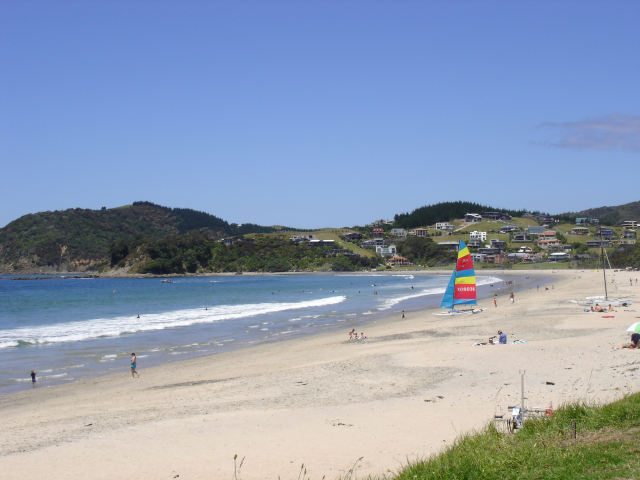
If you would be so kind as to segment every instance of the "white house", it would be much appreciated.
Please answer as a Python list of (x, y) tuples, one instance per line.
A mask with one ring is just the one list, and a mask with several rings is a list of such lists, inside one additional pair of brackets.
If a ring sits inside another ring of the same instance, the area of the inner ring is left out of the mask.
[(401, 228), (393, 228), (395, 229), (391, 229), (391, 234), (392, 236), (402, 238), (406, 238), (406, 230)]
[(455, 227), (449, 223), (447, 222), (439, 222), (441, 223), (436, 223), (436, 229), (438, 230), (451, 231), (455, 229)]
[(482, 216), (478, 214), (474, 213), (467, 213), (465, 216), (465, 222), (468, 223), (476, 223), (482, 221)]
[(314, 240), (316, 239), (315, 235), (294, 235), (290, 237), (290, 240), (293, 241), (297, 242)]
[(379, 254), (384, 257), (393, 257), (397, 254), (395, 245), (389, 245), (388, 247), (376, 246), (376, 253)]
[(629, 229), (634, 229), (638, 227), (638, 222), (636, 221), (626, 220), (628, 221), (624, 221), (622, 224), (623, 227)]
[(426, 237), (428, 237), (430, 236), (428, 230), (424, 228), (417, 228), (409, 232), (410, 235)]
[(553, 253), (549, 254), (549, 257), (548, 257), (550, 261), (555, 261), (555, 262), (564, 260), (572, 258), (570, 257), (572, 256), (568, 253), (562, 252), (555, 252), (557, 253)]
[(483, 242), (487, 240), (487, 232), (475, 231), (469, 233), (469, 240), (478, 240)]
[(485, 263), (486, 261), (486, 254), (475, 253), (471, 253), (472, 261), (473, 259), (474, 264), (479, 263)]

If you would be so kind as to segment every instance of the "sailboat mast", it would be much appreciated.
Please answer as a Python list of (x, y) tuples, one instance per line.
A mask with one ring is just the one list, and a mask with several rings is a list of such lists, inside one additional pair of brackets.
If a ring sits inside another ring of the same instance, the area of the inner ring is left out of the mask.
[(606, 277), (606, 268), (604, 254), (602, 228), (599, 221), (598, 229), (600, 233), (601, 253), (602, 264), (604, 280), (605, 294), (605, 300), (608, 300), (608, 295)]

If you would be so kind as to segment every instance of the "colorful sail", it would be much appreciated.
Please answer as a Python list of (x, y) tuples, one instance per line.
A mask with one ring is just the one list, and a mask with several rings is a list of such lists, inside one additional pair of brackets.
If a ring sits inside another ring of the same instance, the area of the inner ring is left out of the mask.
[(455, 285), (456, 269), (455, 271), (455, 267), (449, 282), (442, 299), (440, 307), (445, 308), (452, 309), (453, 305)]
[(472, 259), (469, 251), (464, 242), (460, 240), (457, 262), (446, 290), (441, 303), (441, 308), (447, 308), (452, 309), (456, 305), (476, 305), (476, 283), (475, 272)]

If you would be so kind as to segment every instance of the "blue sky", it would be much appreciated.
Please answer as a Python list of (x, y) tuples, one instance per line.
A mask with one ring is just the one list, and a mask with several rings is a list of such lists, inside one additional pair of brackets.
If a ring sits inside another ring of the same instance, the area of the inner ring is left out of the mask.
[(157, 1), (0, 2), (0, 161), (2, 174), (0, 227), (27, 213), (57, 209), (114, 207), (140, 200), (206, 211), (231, 222), (287, 225), (308, 228), (362, 224), (439, 201), (470, 200), (498, 207), (538, 209), (555, 213), (639, 200), (640, 156), (640, 1), (447, 2), (443, 1), (338, 1)]

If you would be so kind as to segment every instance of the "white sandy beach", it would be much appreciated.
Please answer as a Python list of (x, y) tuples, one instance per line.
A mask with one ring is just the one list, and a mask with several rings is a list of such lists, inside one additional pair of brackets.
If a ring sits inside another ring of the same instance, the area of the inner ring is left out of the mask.
[[(628, 284), (639, 273), (607, 273), (619, 283), (620, 294), (633, 298), (636, 303), (610, 314), (585, 313), (569, 300), (603, 293), (602, 272), (568, 270), (552, 274), (554, 288), (518, 292), (513, 306), (505, 293), (499, 296), (497, 309), (489, 298), (480, 302), (488, 311), (466, 318), (434, 317), (430, 311), (412, 312), (402, 321), (399, 314), (363, 328), (369, 339), (349, 342), (346, 330), (250, 348), (147, 369), (139, 362), (140, 377), (132, 380), (126, 363), (121, 374), (0, 397), (0, 471), (5, 479), (121, 479), (233, 478), (234, 456), (244, 460), (239, 479), (296, 479), (303, 463), (310, 479), (334, 479), (357, 463), (358, 475), (394, 472), (408, 461), (440, 451), (460, 434), (481, 426), (520, 401), (520, 369), (526, 369), (526, 394), (530, 405), (545, 407), (577, 399), (608, 401), (639, 390), (640, 350), (614, 349), (630, 338), (625, 329), (640, 317), (640, 286)], [(512, 345), (472, 346), (502, 329), (510, 342), (520, 339), (529, 343)]]

